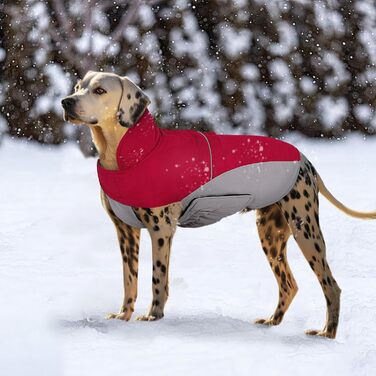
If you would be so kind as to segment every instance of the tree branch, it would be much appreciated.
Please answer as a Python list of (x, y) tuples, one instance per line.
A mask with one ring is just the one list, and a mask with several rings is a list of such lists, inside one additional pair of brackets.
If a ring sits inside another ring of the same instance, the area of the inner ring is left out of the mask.
[(122, 17), (118, 25), (114, 31), (110, 34), (110, 38), (111, 38), (113, 42), (118, 42), (122, 39), (123, 33), (125, 28), (129, 25), (136, 14), (141, 4), (141, 0), (134, 0), (129, 4), (129, 8), (127, 12)]
[(60, 25), (69, 39), (74, 40), (76, 36), (74, 34), (72, 31), (72, 25), (68, 22), (69, 18), (66, 10), (62, 1), (63, 0), (51, 0), (51, 5), (53, 8), (55, 12), (58, 21)]

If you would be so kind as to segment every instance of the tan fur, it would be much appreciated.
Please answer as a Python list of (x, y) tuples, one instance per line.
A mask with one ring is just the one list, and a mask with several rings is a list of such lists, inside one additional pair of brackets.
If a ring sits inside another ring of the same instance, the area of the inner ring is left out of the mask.
[[(119, 127), (118, 124), (111, 121), (113, 125), (109, 124), (104, 128), (97, 126), (90, 126), (91, 131), (94, 143), (98, 151), (100, 160), (103, 167), (110, 170), (114, 170), (118, 169), (118, 166), (116, 158), (116, 153), (117, 147), (122, 137), (123, 137), (127, 130), (126, 128)], [(113, 131), (110, 129), (113, 128)]]

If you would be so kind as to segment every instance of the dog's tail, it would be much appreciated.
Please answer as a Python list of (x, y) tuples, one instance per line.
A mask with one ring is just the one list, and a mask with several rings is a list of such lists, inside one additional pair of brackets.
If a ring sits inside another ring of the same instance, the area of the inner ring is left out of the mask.
[(317, 175), (317, 180), (319, 191), (324, 197), (336, 207), (348, 215), (356, 218), (367, 219), (376, 219), (376, 211), (372, 212), (362, 212), (353, 210), (347, 207), (335, 198), (332, 194), (327, 188), (318, 174)]

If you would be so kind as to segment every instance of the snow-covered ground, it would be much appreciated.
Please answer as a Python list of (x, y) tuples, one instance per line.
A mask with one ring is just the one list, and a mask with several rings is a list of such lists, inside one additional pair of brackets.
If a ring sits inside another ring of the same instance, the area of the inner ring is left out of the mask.
[[(163, 320), (156, 322), (136, 322), (105, 321), (104, 314), (118, 310), (122, 297), (121, 261), (114, 230), (100, 204), (94, 159), (84, 159), (73, 145), (52, 149), (5, 139), (0, 148), (0, 375), (74, 376), (121, 375), (322, 375), (327, 373), (341, 375), (375, 375), (376, 364), (376, 222), (358, 220), (347, 217), (322, 199), (321, 204), (321, 221), (328, 249), (328, 258), (334, 274), (342, 290), (342, 309), (337, 339), (333, 341), (305, 336), (304, 329), (323, 327), (325, 315), (325, 302), (317, 280), (292, 239), (289, 243), (289, 260), (300, 289), (282, 324), (278, 327), (266, 328), (254, 325), (252, 320), (271, 315), (277, 301), (277, 286), (260, 246), (256, 231), (254, 213), (233, 216), (209, 227), (198, 229), (180, 229), (175, 237), (172, 255), (170, 296)], [(351, 207), (361, 210), (376, 209), (376, 166), (375, 161), (376, 139), (365, 141), (358, 136), (343, 142), (318, 142), (290, 139), (310, 158), (333, 193)], [(147, 234), (143, 232), (140, 256), (139, 295), (134, 316), (145, 313), (151, 300), (151, 249)]]

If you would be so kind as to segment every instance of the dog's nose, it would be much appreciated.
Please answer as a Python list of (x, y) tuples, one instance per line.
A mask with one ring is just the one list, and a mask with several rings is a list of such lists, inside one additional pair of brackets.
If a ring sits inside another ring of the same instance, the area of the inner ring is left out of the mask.
[(70, 97), (66, 98), (61, 101), (61, 103), (64, 109), (69, 110), (67, 109), (72, 109), (72, 107), (73, 107), (75, 103), (75, 99)]

